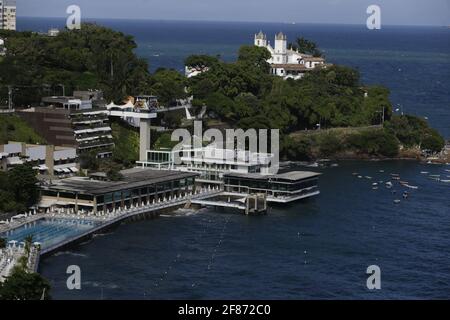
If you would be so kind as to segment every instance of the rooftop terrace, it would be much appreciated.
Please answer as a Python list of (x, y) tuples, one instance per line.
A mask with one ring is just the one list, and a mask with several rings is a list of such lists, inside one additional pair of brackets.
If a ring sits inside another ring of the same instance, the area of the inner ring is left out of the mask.
[(309, 171), (291, 171), (289, 172), (281, 173), (273, 175), (262, 175), (258, 173), (246, 173), (248, 174), (240, 173), (228, 173), (224, 175), (227, 177), (232, 177), (252, 179), (261, 180), (265, 180), (269, 179), (274, 180), (285, 180), (291, 182), (317, 177), (322, 174), (318, 173)]
[(124, 189), (137, 188), (148, 185), (162, 182), (181, 179), (196, 176), (196, 174), (191, 172), (185, 172), (165, 170), (157, 170), (146, 168), (133, 168), (131, 169), (123, 170), (120, 172), (123, 176), (122, 181), (100, 181), (82, 177), (75, 177), (59, 180), (50, 185), (42, 187), (44, 188), (42, 189), (60, 191), (68, 191), (86, 194), (96, 195), (123, 190)]

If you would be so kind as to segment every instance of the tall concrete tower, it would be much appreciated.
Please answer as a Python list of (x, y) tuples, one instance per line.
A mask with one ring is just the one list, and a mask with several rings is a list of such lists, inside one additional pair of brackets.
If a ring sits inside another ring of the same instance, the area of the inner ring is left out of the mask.
[(281, 32), (279, 32), (275, 37), (275, 47), (274, 49), (276, 54), (286, 54), (287, 50), (287, 37)]
[(266, 47), (267, 45), (267, 38), (265, 34), (261, 31), (257, 34), (255, 34), (254, 45), (260, 47)]

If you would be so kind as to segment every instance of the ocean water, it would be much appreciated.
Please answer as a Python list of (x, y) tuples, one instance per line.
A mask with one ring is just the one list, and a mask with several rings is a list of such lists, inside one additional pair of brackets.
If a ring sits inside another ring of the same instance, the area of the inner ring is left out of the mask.
[[(449, 174), (445, 169), (450, 167), (422, 165), (412, 162), (390, 161), (385, 162), (341, 162), (338, 167), (319, 168), (323, 175), (320, 182), (321, 194), (316, 198), (286, 206), (276, 206), (265, 216), (247, 216), (227, 211), (205, 209), (195, 212), (184, 211), (151, 220), (122, 224), (115, 230), (65, 252), (41, 260), (40, 271), (51, 280), (53, 297), (60, 299), (308, 299), (450, 299), (450, 243), (449, 232), (450, 184), (429, 179), (430, 174)], [(66, 288), (66, 267), (73, 264), (79, 265), (82, 273), (82, 289), (70, 291)], [(381, 268), (381, 290), (370, 291), (366, 288), (367, 268), (372, 264)], [(403, 199), (402, 194), (405, 189), (395, 182), (391, 190), (383, 185), (390, 177), (390, 173), (400, 173), (402, 178), (420, 189), (409, 190), (409, 198)], [(361, 176), (369, 176), (373, 179), (358, 178), (352, 174), (357, 167)], [(372, 182), (384, 181), (377, 190), (372, 190)], [(394, 205), (394, 199), (401, 199), (400, 203)]]
[[(316, 198), (284, 206), (273, 206), (266, 216), (250, 217), (219, 210), (184, 211), (151, 220), (123, 224), (108, 234), (99, 235), (90, 241), (41, 260), (41, 273), (51, 281), (53, 297), (59, 299), (170, 299), (177, 298), (204, 299), (235, 298), (281, 299), (401, 299), (450, 299), (450, 184), (431, 179), (429, 175), (438, 174), (444, 179), (450, 179), (450, 165), (426, 165), (411, 161), (377, 161), (361, 162), (347, 161), (333, 167), (316, 168), (323, 173), (320, 180), (321, 194)], [(325, 52), (329, 61), (354, 66), (360, 70), (364, 82), (382, 84), (390, 88), (392, 102), (403, 105), (403, 111), (427, 117), (432, 125), (449, 139), (450, 135), (450, 29), (429, 27), (385, 27), (379, 31), (370, 31), (361, 26), (241, 23), (99, 20), (98, 22), (135, 36), (138, 44), (137, 53), (148, 59), (152, 70), (163, 66), (182, 71), (184, 57), (196, 53), (220, 54), (227, 61), (234, 60), (240, 44), (252, 43), (253, 34), (262, 28), (271, 40), (276, 32), (284, 31), (290, 40), (299, 35), (315, 40)], [(24, 19), (18, 21), (19, 28), (44, 31), (50, 27), (63, 26), (64, 20)], [(80, 265), (82, 273), (82, 289), (70, 291), (66, 289), (67, 265)], [(381, 270), (381, 290), (368, 290), (366, 269), (371, 265), (378, 265)], [(392, 190), (383, 185), (390, 177), (390, 173), (396, 173), (418, 189), (409, 189), (409, 198), (402, 199), (404, 188), (394, 182)], [(383, 180), (375, 191), (372, 184)], [(354, 177), (353, 172), (359, 172), (364, 178)]]

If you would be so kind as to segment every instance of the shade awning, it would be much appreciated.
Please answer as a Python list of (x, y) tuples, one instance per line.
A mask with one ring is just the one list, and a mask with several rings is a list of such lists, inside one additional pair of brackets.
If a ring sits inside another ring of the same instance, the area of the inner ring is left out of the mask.
[(77, 173), (79, 170), (75, 167), (70, 167), (70, 170), (75, 173)]
[(11, 158), (7, 158), (7, 164), (12, 165), (19, 165), (23, 164), (23, 161), (18, 157), (9, 157)]

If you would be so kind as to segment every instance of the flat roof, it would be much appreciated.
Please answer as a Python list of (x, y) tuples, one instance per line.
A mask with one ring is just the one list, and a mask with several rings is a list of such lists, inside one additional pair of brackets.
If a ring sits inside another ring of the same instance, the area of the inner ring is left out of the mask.
[(271, 64), (271, 67), (276, 69), (280, 69), (281, 68), (287, 70), (299, 70), (304, 71), (309, 70), (302, 64), (294, 63), (296, 64)]
[(286, 180), (292, 182), (306, 179), (311, 178), (317, 177), (322, 174), (320, 173), (308, 171), (290, 171), (282, 173), (271, 175), (264, 175), (257, 173), (246, 173), (248, 174), (240, 173), (226, 173), (225, 176), (228, 177), (233, 177), (250, 179), (261, 180)]
[(84, 194), (98, 195), (128, 189), (138, 188), (152, 184), (196, 176), (198, 173), (190, 172), (185, 172), (169, 170), (159, 170), (148, 168), (131, 168), (133, 169), (122, 170), (123, 180), (117, 181), (100, 181), (82, 177), (73, 177), (54, 181), (51, 185), (43, 186), (42, 189), (45, 190), (73, 192)]

